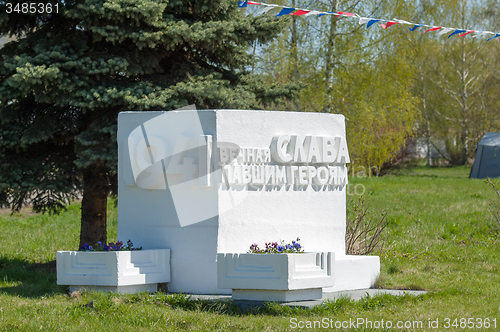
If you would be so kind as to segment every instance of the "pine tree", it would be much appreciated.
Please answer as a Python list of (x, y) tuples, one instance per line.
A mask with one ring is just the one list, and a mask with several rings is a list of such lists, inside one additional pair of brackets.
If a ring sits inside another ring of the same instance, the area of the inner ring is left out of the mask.
[(0, 204), (17, 210), (26, 202), (32, 203), (35, 211), (56, 211), (71, 199), (83, 192), (80, 245), (106, 241), (106, 199), (116, 185), (117, 148), (116, 144), (117, 116), (121, 110), (169, 110), (192, 104), (202, 108), (257, 108), (259, 103), (272, 102), (280, 98), (290, 98), (294, 91), (293, 86), (264, 85), (259, 77), (248, 74), (245, 70), (253, 60), (247, 48), (253, 43), (267, 43), (279, 33), (284, 21), (242, 16), (233, 0), (212, 1), (202, 0), (64, 0), (49, 9), (33, 1), (37, 5), (35, 13), (23, 12), (23, 7), (8, 7), (8, 1), (0, 1), (0, 34), (18, 37), (0, 49)]

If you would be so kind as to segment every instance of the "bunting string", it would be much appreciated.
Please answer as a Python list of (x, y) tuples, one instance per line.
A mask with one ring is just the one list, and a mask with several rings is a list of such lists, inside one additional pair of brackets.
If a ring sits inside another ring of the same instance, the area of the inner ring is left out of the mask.
[(238, 1), (238, 6), (241, 8), (245, 8), (251, 5), (259, 6), (263, 7), (255, 15), (261, 15), (275, 8), (281, 10), (274, 16), (278, 17), (287, 15), (300, 16), (306, 16), (316, 15), (319, 17), (327, 15), (333, 15), (337, 17), (349, 17), (358, 20), (358, 23), (362, 25), (366, 24), (366, 28), (368, 29), (377, 23), (382, 28), (385, 30), (394, 25), (400, 24), (403, 25), (410, 25), (409, 30), (413, 32), (419, 28), (427, 28), (423, 33), (438, 31), (438, 37), (449, 33), (448, 38), (457, 35), (460, 37), (464, 37), (471, 34), (473, 38), (483, 36), (489, 37), (487, 41), (500, 37), (500, 33), (490, 32), (492, 31), (472, 30), (446, 27), (442, 26), (436, 26), (418, 23), (414, 23), (394, 18), (390, 20), (364, 17), (354, 13), (342, 12), (331, 12), (319, 11), (307, 9), (303, 9), (259, 2), (247, 1)]

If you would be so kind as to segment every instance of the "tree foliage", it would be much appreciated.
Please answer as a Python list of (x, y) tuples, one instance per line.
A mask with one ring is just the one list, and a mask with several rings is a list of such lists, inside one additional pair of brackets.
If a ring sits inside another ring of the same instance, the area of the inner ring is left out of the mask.
[(248, 48), (252, 43), (266, 44), (281, 31), (283, 20), (267, 20), (260, 17), (245, 17), (240, 14), (235, 1), (181, 0), (71, 0), (60, 2), (59, 12), (26, 14), (18, 13), (6, 14), (6, 1), (0, 0), (0, 35), (16, 36), (16, 40), (0, 48), (0, 204), (19, 209), (24, 202), (31, 202), (37, 211), (55, 210), (83, 190), (81, 243), (106, 242), (106, 197), (116, 184), (116, 124), (118, 112), (126, 110), (168, 110), (194, 104), (201, 108), (256, 108), (263, 103), (271, 103), (294, 95), (294, 86), (275, 83), (264, 84), (261, 78), (244, 70), (253, 60)]
[[(269, 81), (276, 80), (286, 82), (300, 81), (304, 86), (297, 102), (289, 104), (285, 109), (293, 110), (340, 113), (346, 116), (347, 137), (349, 142), (351, 159), (354, 164), (369, 166), (381, 166), (384, 162), (392, 159), (395, 154), (404, 144), (407, 137), (413, 134), (419, 114), (416, 108), (418, 101), (411, 93), (416, 69), (412, 62), (415, 51), (404, 43), (401, 31), (393, 29), (383, 33), (375, 30), (378, 26), (368, 30), (355, 20), (328, 15), (321, 17), (313, 16), (301, 19), (295, 23), (289, 17), (289, 28), (267, 48), (263, 49), (261, 66)], [(383, 17), (387, 15), (399, 15), (404, 16), (407, 6), (394, 1), (345, 1), (330, 0), (316, 2), (314, 10), (355, 12), (368, 17)], [(298, 36), (294, 39), (291, 32), (294, 24), (297, 24)], [(296, 7), (305, 8), (310, 3), (297, 1)]]
[[(500, 124), (497, 110), (499, 98), (493, 92), (495, 87), (499, 82), (494, 69), (497, 68), (495, 57), (498, 52), (498, 43), (488, 42), (482, 38), (442, 38), (432, 39), (428, 38), (425, 43), (421, 58), (422, 74), (422, 84), (425, 90), (429, 126), (429, 130), (434, 140), (442, 143), (442, 153), (451, 165), (466, 164), (473, 155), (475, 148), (485, 132), (500, 130)], [(458, 26), (467, 29), (481, 29), (490, 30), (495, 27), (489, 23), (483, 24), (487, 9), (483, 4), (476, 1), (460, 1), (443, 2), (438, 8), (423, 7), (419, 8), (423, 16), (433, 16), (448, 26)]]
[[(340, 113), (346, 116), (347, 132), (353, 163), (368, 166), (379, 165), (391, 160), (405, 144), (407, 138), (415, 134), (426, 138), (430, 147), (437, 146), (451, 165), (466, 164), (474, 154), (475, 147), (486, 131), (500, 131), (499, 98), (494, 88), (499, 84), (500, 71), (497, 61), (500, 49), (498, 41), (487, 42), (485, 36), (473, 38), (474, 33), (464, 37), (454, 36), (448, 39), (448, 34), (440, 35), (436, 32), (423, 33), (422, 27), (410, 33), (407, 26), (395, 26), (384, 30), (375, 23), (369, 30), (356, 19), (326, 15), (321, 17), (313, 16), (296, 19), (288, 16), (288, 28), (280, 37), (261, 51), (261, 63), (255, 67), (266, 74), (269, 81), (277, 80), (281, 82), (299, 81), (303, 84), (299, 100), (287, 104), (283, 109)], [(279, 4), (324, 11), (340, 11), (357, 13), (364, 17), (395, 18), (437, 26), (490, 31), (499, 31), (500, 27), (497, 18), (500, 8), (496, 1), (458, 0), (438, 2), (429, 0), (411, 2), (391, 1), (326, 0), (314, 2), (283, 0)]]

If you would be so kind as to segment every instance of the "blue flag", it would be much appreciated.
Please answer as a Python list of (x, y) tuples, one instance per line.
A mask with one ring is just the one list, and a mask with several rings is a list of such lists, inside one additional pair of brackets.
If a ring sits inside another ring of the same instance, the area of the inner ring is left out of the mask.
[(333, 12), (326, 12), (326, 13), (322, 13), (317, 16), (320, 17), (326, 15), (328, 13), (329, 14), (336, 14)]
[(275, 16), (277, 17), (290, 14), (291, 13), (295, 10), (295, 8), (287, 7), (285, 8), (284, 8)]
[(413, 28), (409, 28), (410, 31), (413, 31), (417, 29), (419, 27), (424, 25), (422, 24), (416, 24)]
[(489, 40), (496, 38), (500, 36), (500, 34), (497, 33), (496, 35), (488, 39), (487, 41), (491, 41)]
[(460, 33), (466, 32), (468, 30), (456, 30), (447, 37), (449, 38), (454, 35)]
[(367, 28), (366, 26), (367, 30), (369, 28), (375, 23), (381, 20), (379, 19), (374, 19), (370, 20), (367, 24)]

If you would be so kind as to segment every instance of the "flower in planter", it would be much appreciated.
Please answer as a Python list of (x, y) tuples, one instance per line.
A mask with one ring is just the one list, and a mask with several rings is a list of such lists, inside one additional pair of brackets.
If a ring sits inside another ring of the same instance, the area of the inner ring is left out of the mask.
[(80, 251), (126, 251), (141, 250), (142, 248), (143, 247), (135, 248), (134, 249), (133, 244), (129, 238), (126, 245), (125, 244), (124, 246), (122, 241), (117, 241), (116, 243), (110, 242), (109, 245), (103, 244), (100, 240), (95, 247), (89, 246), (86, 242), (83, 247), (80, 248)]
[(265, 242), (265, 249), (260, 249), (257, 244), (252, 244), (248, 253), (260, 253), (264, 254), (279, 253), (303, 253), (304, 251), (299, 243), (300, 239), (298, 237), (297, 240), (293, 240), (291, 244), (285, 244), (283, 240), (279, 245), (277, 242)]

